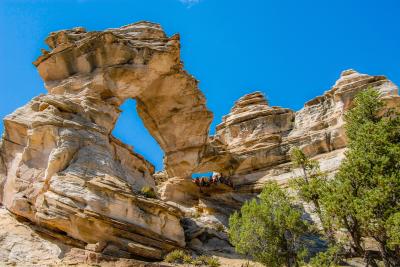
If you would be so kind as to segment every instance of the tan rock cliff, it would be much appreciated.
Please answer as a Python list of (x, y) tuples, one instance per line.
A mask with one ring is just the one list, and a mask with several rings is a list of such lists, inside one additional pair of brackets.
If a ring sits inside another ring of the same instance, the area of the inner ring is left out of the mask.
[(322, 95), (307, 102), (301, 110), (294, 112), (288, 109), (277, 107), (269, 107), (263, 95), (258, 92), (244, 96), (237, 101), (229, 114), (224, 117), (222, 123), (217, 126), (216, 134), (210, 138), (208, 145), (203, 158), (203, 170), (210, 169), (224, 173), (232, 178), (237, 190), (242, 191), (259, 191), (265, 181), (276, 180), (284, 184), (297, 174), (291, 168), (289, 152), (291, 147), (296, 146), (301, 147), (308, 156), (318, 159), (323, 170), (334, 173), (344, 156), (343, 152), (346, 146), (346, 138), (344, 128), (344, 114), (351, 106), (352, 101), (357, 92), (370, 87), (374, 87), (380, 92), (388, 107), (399, 107), (400, 99), (397, 86), (383, 76), (371, 76), (359, 73), (353, 70), (348, 70), (343, 72), (332, 88), (327, 91)]

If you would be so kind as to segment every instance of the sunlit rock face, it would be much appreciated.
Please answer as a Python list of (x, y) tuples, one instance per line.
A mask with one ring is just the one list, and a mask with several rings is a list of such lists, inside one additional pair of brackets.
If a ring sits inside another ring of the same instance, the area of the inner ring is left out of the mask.
[[(210, 137), (207, 145), (202, 154), (202, 161), (197, 170), (204, 172), (209, 171), (218, 171), (232, 180), (234, 187), (221, 190), (214, 186), (202, 189), (202, 193), (194, 194), (188, 184), (183, 182), (168, 180), (162, 189), (170, 193), (165, 196), (171, 196), (175, 186), (181, 192), (186, 188), (186, 195), (179, 193), (178, 201), (186, 197), (185, 203), (197, 202), (193, 204), (199, 215), (184, 219), (184, 226), (187, 239), (187, 246), (197, 251), (207, 252), (220, 251), (222, 247), (225, 253), (233, 254), (225, 233), (218, 230), (221, 224), (228, 226), (228, 219), (232, 212), (239, 209), (244, 202), (256, 196), (268, 181), (276, 181), (285, 188), (290, 180), (301, 175), (301, 171), (293, 167), (290, 161), (290, 149), (295, 146), (302, 148), (306, 154), (319, 162), (322, 170), (326, 172), (331, 176), (337, 171), (344, 157), (347, 142), (344, 127), (344, 114), (352, 105), (355, 95), (360, 91), (370, 87), (376, 88), (380, 93), (388, 108), (400, 107), (400, 99), (397, 86), (382, 76), (371, 76), (359, 73), (353, 70), (348, 70), (343, 72), (335, 85), (321, 96), (317, 97), (306, 103), (302, 109), (296, 112), (283, 108), (269, 106), (263, 94), (257, 92), (243, 96), (234, 105), (229, 114), (223, 117), (221, 124), (217, 126), (215, 135)], [(304, 203), (304, 207), (309, 216), (319, 226), (319, 220), (312, 211), (312, 207)], [(218, 243), (219, 250), (214, 247)], [(316, 252), (321, 248), (315, 247)]]
[[(4, 119), (4, 134), (0, 142), (0, 200), (3, 206), (19, 218), (24, 218), (38, 229), (70, 246), (93, 251), (97, 254), (128, 258), (135, 257), (158, 260), (171, 250), (185, 246), (209, 253), (224, 247), (226, 253), (233, 253), (227, 235), (222, 230), (232, 212), (240, 208), (243, 202), (255, 196), (267, 181), (275, 180), (284, 185), (299, 172), (291, 166), (289, 154), (292, 147), (299, 146), (309, 156), (320, 161), (322, 170), (334, 174), (343, 159), (347, 143), (344, 128), (344, 114), (351, 106), (356, 93), (371, 86), (379, 90), (388, 107), (399, 107), (400, 101), (396, 86), (383, 76), (370, 76), (351, 70), (344, 71), (333, 87), (320, 96), (306, 103), (303, 109), (296, 112), (286, 108), (270, 106), (262, 93), (258, 92), (246, 95), (239, 99), (217, 127), (215, 135), (207, 135), (213, 114), (205, 107), (205, 99), (194, 78), (184, 71), (180, 58), (179, 36), (167, 37), (159, 25), (147, 22), (139, 22), (119, 28), (96, 32), (87, 32), (83, 27), (51, 33), (46, 41), (52, 51), (45, 51), (34, 63), (45, 83), (48, 94), (36, 97)], [(165, 170), (155, 174), (152, 164), (113, 136), (112, 131), (121, 112), (119, 108), (124, 101), (132, 98), (136, 99), (138, 113), (146, 127), (165, 153), (164, 164)], [(223, 184), (201, 189), (190, 180), (190, 174), (215, 171), (232, 180), (234, 186)], [(143, 197), (139, 191), (145, 186), (157, 187), (161, 200)], [(56, 247), (46, 243), (52, 260), (59, 252)], [(14, 242), (0, 242), (0, 248), (13, 246)]]
[(0, 177), (1, 183), (1, 202), (10, 211), (58, 234), (67, 236), (83, 247), (97, 245), (102, 253), (126, 257), (138, 256), (160, 260), (166, 252), (185, 245), (184, 233), (180, 223), (181, 211), (158, 200), (142, 197), (138, 193), (143, 186), (155, 187), (153, 176), (154, 166), (111, 135), (112, 130), (121, 111), (119, 107), (126, 99), (136, 98), (138, 112), (148, 130), (158, 142), (165, 153), (165, 168), (169, 176), (189, 176), (198, 163), (200, 151), (206, 143), (212, 115), (205, 106), (205, 99), (197, 86), (197, 81), (183, 70), (179, 55), (179, 36), (167, 37), (159, 25), (146, 22), (141, 22), (115, 29), (110, 29), (100, 32), (86, 32), (83, 27), (51, 33), (46, 42), (52, 50), (43, 54), (34, 63), (45, 83), (48, 94), (39, 96), (4, 119), (4, 134), (1, 143)]
[(398, 107), (400, 103), (397, 86), (383, 76), (371, 76), (359, 73), (353, 70), (348, 70), (343, 72), (332, 88), (327, 91), (321, 96), (317, 97), (306, 103), (302, 109), (296, 112), (284, 108), (274, 107), (269, 107), (263, 95), (258, 92), (244, 96), (237, 101), (229, 114), (223, 117), (222, 123), (217, 126), (216, 134), (211, 137), (203, 155), (202, 170), (210, 169), (222, 172), (231, 177), (238, 191), (259, 191), (266, 181), (276, 180), (282, 184), (286, 184), (288, 180), (296, 176), (296, 171), (291, 168), (289, 151), (294, 145), (302, 148), (307, 155), (320, 161), (321, 168), (330, 173), (335, 172), (344, 156), (346, 141), (344, 126), (344, 114), (351, 106), (356, 93), (369, 87), (377, 89), (388, 107)]
[(60, 98), (65, 97), (78, 105), (83, 106), (83, 113), (107, 132), (111, 131), (120, 112), (118, 106), (128, 98), (135, 98), (137, 102), (137, 110), (150, 134), (156, 139), (165, 153), (165, 167), (170, 177), (189, 175), (198, 163), (198, 155), (206, 141), (209, 127), (212, 119), (212, 113), (206, 109), (204, 96), (198, 88), (196, 80), (183, 70), (180, 58), (180, 46), (178, 34), (168, 38), (159, 25), (147, 22), (140, 22), (116, 29), (110, 29), (100, 32), (87, 32), (82, 28), (57, 32), (50, 34), (46, 41), (52, 51), (43, 55), (34, 63), (43, 79), (50, 94)]
[[(0, 207), (0, 260), (1, 266), (41, 267), (68, 266), (92, 266), (145, 267), (156, 267), (165, 266), (158, 263), (152, 263), (140, 261), (136, 259), (131, 259), (121, 258), (100, 253), (99, 250), (103, 244), (94, 245), (90, 245), (83, 249), (76, 246), (71, 238), (52, 232), (47, 229), (34, 225), (27, 221), (23, 221), (16, 218), (2, 207)], [(60, 238), (55, 239), (50, 235), (56, 235)]]

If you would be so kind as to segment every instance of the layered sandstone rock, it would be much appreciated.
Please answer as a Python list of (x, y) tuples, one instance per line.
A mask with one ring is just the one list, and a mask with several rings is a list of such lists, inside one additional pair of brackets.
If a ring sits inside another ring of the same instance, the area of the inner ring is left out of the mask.
[[(159, 260), (169, 251), (186, 246), (200, 253), (234, 253), (225, 231), (229, 215), (257, 193), (267, 181), (275, 180), (284, 185), (298, 173), (291, 167), (289, 153), (293, 146), (301, 147), (307, 154), (320, 162), (322, 170), (333, 173), (338, 169), (346, 148), (346, 138), (344, 128), (344, 114), (351, 106), (356, 93), (371, 86), (379, 90), (388, 107), (397, 107), (400, 103), (396, 86), (383, 76), (370, 76), (351, 70), (344, 71), (333, 87), (320, 96), (310, 101), (298, 113), (286, 108), (270, 106), (262, 93), (256, 92), (240, 98), (218, 126), (214, 136), (207, 136), (212, 115), (205, 105), (205, 99), (194, 78), (184, 71), (180, 58), (179, 36), (167, 37), (159, 25), (147, 22), (139, 22), (116, 29), (110, 29), (100, 32), (87, 32), (83, 27), (51, 33), (46, 41), (50, 48), (34, 63), (45, 83), (49, 94), (39, 96), (4, 119), (4, 134), (0, 144), (0, 200), (3, 206), (17, 216), (28, 221), (30, 227), (62, 242), (63, 246), (80, 249), (80, 254), (99, 259), (105, 255), (128, 258), (135, 257)], [(153, 165), (111, 134), (120, 113), (119, 106), (130, 97), (136, 99), (138, 113), (146, 127), (165, 152), (165, 170), (155, 174)], [(216, 171), (234, 182), (234, 188), (222, 184), (201, 189), (190, 180), (191, 173)], [(37, 253), (48, 253), (50, 262), (62, 252), (50, 243), (29, 239), (27, 244), (38, 248)], [(139, 193), (144, 186), (157, 187), (162, 200), (146, 198)], [(0, 248), (12, 247), (14, 243), (7, 239)], [(28, 257), (40, 258), (34, 250)]]
[(119, 106), (128, 98), (136, 98), (138, 112), (147, 128), (165, 152), (165, 167), (169, 176), (188, 176), (198, 163), (200, 151), (206, 142), (212, 115), (206, 108), (204, 96), (197, 87), (197, 81), (183, 70), (179, 55), (179, 36), (168, 38), (158, 24), (140, 22), (116, 29), (109, 29), (102, 32), (87, 32), (82, 28), (51, 33), (46, 42), (52, 50), (43, 54), (35, 63), (49, 93), (39, 96), (4, 119), (4, 134), (1, 146), (0, 176), (1, 186), (1, 203), (14, 214), (28, 219), (37, 225), (50, 230), (56, 236), (64, 236), (78, 247), (95, 246), (101, 253), (125, 257), (139, 256), (152, 259), (161, 259), (166, 252), (185, 245), (184, 234), (180, 223), (181, 211), (159, 200), (142, 197), (138, 193), (143, 186), (155, 187), (153, 176), (155, 167), (110, 134), (120, 113)]
[[(207, 145), (202, 155), (202, 161), (197, 170), (204, 171), (219, 171), (234, 182), (234, 190), (219, 191), (212, 188), (203, 188), (200, 193), (190, 195), (197, 201), (194, 208), (198, 211), (198, 216), (187, 215), (184, 226), (187, 240), (187, 246), (202, 253), (220, 253), (222, 246), (224, 252), (230, 254), (234, 253), (220, 225), (228, 226), (228, 218), (233, 211), (238, 210), (245, 201), (254, 197), (259, 193), (266, 182), (275, 180), (283, 186), (287, 186), (289, 180), (301, 174), (300, 170), (293, 168), (290, 159), (290, 149), (295, 146), (302, 148), (307, 155), (319, 161), (322, 170), (331, 175), (337, 171), (345, 155), (346, 139), (344, 128), (344, 114), (351, 106), (355, 95), (360, 91), (369, 87), (373, 87), (377, 89), (388, 107), (400, 107), (400, 99), (396, 86), (386, 78), (382, 76), (371, 76), (358, 73), (353, 70), (343, 71), (335, 85), (322, 96), (316, 98), (306, 103), (303, 109), (296, 112), (283, 108), (269, 106), (264, 96), (259, 92), (246, 95), (237, 101), (229, 114), (223, 117), (221, 124), (217, 126), (216, 134), (210, 137)], [(312, 212), (313, 208), (304, 203), (304, 207), (310, 218), (318, 224), (318, 219)], [(317, 252), (321, 249), (322, 241), (315, 237), (316, 246), (308, 249)], [(179, 191), (184, 190), (185, 184), (180, 182)]]
[(70, 244), (64, 239), (57, 239), (52, 237), (53, 233), (45, 229), (32, 224), (28, 221), (13, 216), (3, 208), (0, 208), (0, 260), (1, 266), (45, 267), (58, 266), (93, 266), (116, 267), (145, 267), (159, 267), (163, 266), (168, 267), (168, 264), (149, 263), (132, 259), (124, 259), (105, 255), (98, 252), (95, 246), (89, 246), (85, 249), (76, 248)]
[(184, 176), (190, 174), (192, 170), (198, 163), (198, 155), (207, 139), (209, 125), (212, 119), (212, 115), (205, 105), (205, 98), (197, 86), (197, 81), (183, 70), (180, 58), (180, 46), (178, 34), (168, 38), (159, 25), (147, 22), (139, 22), (116, 29), (109, 29), (102, 32), (87, 32), (82, 28), (78, 28), (52, 33), (45, 41), (53, 51), (44, 53), (35, 63), (42, 78), (50, 94), (58, 98), (67, 97), (71, 103), (82, 107), (82, 113), (97, 125), (104, 128), (107, 133), (111, 131), (120, 111), (118, 107), (125, 99), (133, 98), (137, 99), (137, 110), (150, 134), (156, 139), (165, 153), (165, 166), (169, 176)]
[[(330, 173), (335, 172), (344, 156), (344, 152), (346, 145), (346, 138), (344, 128), (344, 114), (351, 107), (352, 101), (358, 92), (369, 87), (377, 89), (389, 107), (399, 106), (400, 102), (397, 86), (383, 76), (371, 76), (359, 73), (353, 70), (348, 70), (343, 72), (332, 88), (327, 91), (321, 96), (317, 97), (306, 103), (302, 109), (295, 113), (290, 110), (276, 107), (269, 107), (263, 96), (258, 92), (244, 96), (236, 102), (230, 113), (223, 118), (223, 122), (218, 126), (215, 136), (211, 137), (204, 159), (204, 166), (230, 175), (236, 186), (237, 190), (248, 191), (259, 191), (266, 181), (276, 180), (283, 184), (298, 174), (291, 168), (289, 152), (292, 146), (298, 146), (309, 156), (319, 160), (322, 169)], [(224, 159), (222, 164), (211, 165), (208, 161), (219, 162), (215, 157)]]

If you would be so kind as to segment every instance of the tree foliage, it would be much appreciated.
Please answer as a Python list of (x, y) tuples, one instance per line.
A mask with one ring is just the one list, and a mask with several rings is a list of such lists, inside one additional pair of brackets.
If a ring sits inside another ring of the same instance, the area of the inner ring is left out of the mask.
[(318, 253), (316, 256), (311, 259), (309, 265), (313, 267), (330, 267), (341, 266), (339, 265), (342, 261), (343, 255), (341, 247), (338, 245), (331, 245), (326, 251)]
[(284, 265), (289, 266), (297, 266), (305, 255), (305, 245), (302, 237), (308, 230), (308, 226), (306, 222), (302, 220), (302, 212), (292, 204), (291, 199), (276, 183), (268, 183), (264, 188), (258, 199), (254, 199), (245, 203), (242, 207), (240, 212), (236, 212), (230, 217), (229, 224), (229, 237), (237, 252), (253, 257), (257, 261), (267, 266), (275, 267)]
[(348, 149), (346, 157), (334, 179), (330, 183), (328, 190), (323, 199), (324, 207), (332, 217), (336, 219), (337, 228), (345, 227), (351, 236), (354, 250), (361, 255), (364, 251), (362, 243), (364, 237), (372, 237), (380, 244), (381, 252), (386, 266), (400, 266), (400, 244), (397, 232), (399, 220), (400, 201), (400, 117), (392, 111), (385, 111), (383, 102), (379, 97), (379, 93), (373, 89), (367, 89), (356, 96), (353, 108), (345, 115), (346, 125), (346, 132), (348, 140)]
[[(352, 107), (345, 115), (345, 128), (348, 141), (346, 156), (334, 178), (329, 180), (319, 167), (318, 162), (311, 160), (298, 148), (293, 149), (291, 154), (293, 163), (302, 170), (302, 175), (296, 178), (293, 183), (301, 199), (314, 205), (327, 234), (333, 230), (339, 232), (346, 228), (351, 240), (352, 252), (359, 256), (372, 255), (364, 249), (365, 238), (373, 238), (379, 245), (380, 251), (386, 267), (400, 266), (400, 115), (394, 111), (386, 108), (378, 92), (372, 88), (361, 92), (356, 96)], [(240, 211), (231, 215), (229, 234), (231, 241), (239, 253), (250, 255), (256, 260), (268, 266), (297, 265), (305, 254), (303, 237), (308, 231), (308, 226), (301, 218), (302, 212), (292, 204), (291, 198), (275, 183), (269, 183), (264, 189), (258, 199), (247, 202)], [(343, 255), (333, 241), (331, 246), (327, 251), (320, 253), (308, 263), (312, 266), (335, 266)], [(367, 258), (368, 262), (374, 263), (373, 258)]]
[(301, 169), (302, 175), (291, 180), (291, 184), (298, 193), (298, 196), (304, 201), (313, 205), (315, 209), (314, 212), (316, 212), (318, 215), (322, 225), (325, 233), (330, 240), (333, 238), (332, 235), (331, 227), (328, 219), (327, 221), (323, 213), (323, 209), (321, 206), (321, 199), (326, 190), (327, 178), (326, 173), (322, 172), (319, 165), (318, 161), (309, 159), (301, 149), (295, 146), (291, 151), (291, 157), (293, 165)]
[(174, 250), (165, 256), (164, 261), (168, 263), (179, 264), (187, 264), (197, 266), (201, 266), (218, 267), (221, 265), (218, 259), (214, 257), (210, 256), (203, 255), (196, 257), (191, 256), (187, 251), (181, 250)]

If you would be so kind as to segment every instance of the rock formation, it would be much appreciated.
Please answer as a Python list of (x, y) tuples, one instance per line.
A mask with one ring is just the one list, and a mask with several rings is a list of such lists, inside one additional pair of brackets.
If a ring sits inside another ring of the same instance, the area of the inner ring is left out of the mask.
[[(221, 228), (221, 224), (227, 226), (229, 215), (235, 210), (239, 209), (244, 202), (259, 193), (266, 182), (274, 180), (286, 187), (289, 180), (297, 176), (301, 173), (299, 169), (292, 168), (290, 161), (290, 149), (295, 146), (300, 147), (309, 156), (319, 161), (322, 170), (331, 175), (338, 169), (343, 158), (346, 145), (346, 138), (344, 128), (344, 114), (351, 106), (352, 101), (357, 92), (370, 87), (376, 88), (389, 108), (400, 107), (400, 98), (398, 94), (398, 88), (384, 76), (371, 76), (359, 73), (353, 70), (348, 70), (343, 72), (333, 87), (320, 96), (306, 103), (302, 109), (296, 112), (283, 108), (269, 106), (263, 94), (259, 92), (252, 93), (244, 96), (237, 101), (229, 114), (223, 117), (222, 123), (217, 126), (215, 135), (210, 137), (202, 156), (202, 161), (197, 170), (204, 171), (215, 171), (220, 172), (231, 179), (234, 184), (234, 190), (217, 190), (213, 188), (207, 188), (203, 194), (196, 192), (183, 181), (179, 183), (173, 179), (163, 183), (171, 187), (164, 196), (170, 197), (177, 187), (180, 193), (186, 189), (186, 195), (180, 194), (176, 201), (181, 201), (186, 196), (185, 203), (194, 203), (195, 210), (202, 216), (196, 216), (186, 215), (192, 219), (185, 219), (184, 224), (188, 247), (201, 252), (211, 252), (216, 253), (222, 250), (226, 253), (232, 254), (228, 239), (220, 232), (215, 230)], [(306, 212), (311, 211), (310, 207), (304, 203)], [(311, 212), (310, 216), (318, 222), (317, 218)], [(317, 246), (311, 251), (317, 251), (321, 248)]]
[(145, 262), (133, 259), (128, 259), (109, 256), (98, 252), (96, 246), (89, 246), (85, 249), (78, 248), (52, 237), (54, 233), (31, 223), (29, 221), (19, 220), (13, 216), (3, 208), (0, 208), (0, 221), (1, 225), (0, 232), (0, 266), (18, 266), (29, 267), (36, 266), (40, 267), (47, 266), (91, 266), (120, 267), (167, 267), (171, 265), (154, 263)]
[(187, 176), (199, 161), (199, 153), (207, 139), (208, 129), (212, 116), (205, 106), (205, 98), (197, 86), (197, 81), (183, 70), (179, 57), (179, 36), (167, 37), (158, 24), (140, 22), (116, 29), (109, 29), (102, 32), (87, 32), (82, 28), (51, 33), (46, 42), (52, 50), (43, 54), (34, 63), (45, 83), (49, 94), (39, 96), (4, 119), (4, 134), (1, 146), (1, 202), (10, 211), (54, 232), (58, 236), (79, 247), (96, 245), (96, 249), (107, 254), (129, 257), (133, 255), (160, 260), (166, 252), (185, 245), (184, 234), (180, 222), (181, 211), (158, 200), (145, 198), (137, 194), (144, 185), (154, 187), (154, 167), (142, 157), (112, 136), (111, 132), (120, 113), (119, 106), (128, 98), (136, 98), (138, 112), (147, 128), (165, 151), (165, 167), (169, 176)]
[(374, 87), (380, 92), (388, 107), (394, 107), (400, 105), (400, 99), (397, 86), (383, 76), (371, 76), (359, 73), (353, 70), (343, 71), (339, 79), (334, 86), (322, 95), (307, 102), (301, 110), (294, 112), (286, 108), (270, 107), (262, 94), (258, 92), (244, 96), (237, 101), (229, 114), (223, 117), (222, 123), (217, 126), (215, 135), (210, 138), (202, 159), (201, 171), (210, 170), (221, 172), (231, 177), (238, 191), (259, 191), (265, 181), (274, 180), (284, 183), (289, 179), (296, 175), (291, 168), (289, 150), (294, 146), (301, 147), (306, 154), (319, 160), (323, 170), (333, 172), (337, 169), (344, 155), (343, 153), (346, 146), (346, 139), (344, 129), (344, 114), (351, 106), (352, 101), (357, 92), (370, 87)]
[[(34, 63), (45, 83), (48, 93), (37, 97), (4, 119), (4, 133), (0, 145), (0, 201), (5, 208), (18, 218), (27, 222), (30, 228), (51, 237), (52, 243), (27, 239), (24, 244), (49, 254), (49, 262), (61, 251), (52, 245), (55, 241), (69, 248), (80, 249), (80, 253), (90, 257), (136, 258), (161, 260), (166, 253), (174, 249), (186, 247), (201, 253), (234, 253), (224, 230), (230, 214), (258, 192), (266, 181), (275, 180), (284, 185), (295, 175), (297, 170), (290, 167), (289, 150), (298, 145), (310, 156), (320, 161), (323, 170), (334, 174), (343, 158), (346, 145), (343, 115), (352, 106), (352, 100), (357, 92), (371, 86), (379, 90), (388, 107), (397, 107), (400, 103), (396, 86), (383, 76), (370, 76), (351, 70), (344, 71), (333, 87), (320, 96), (306, 103), (297, 113), (287, 108), (271, 107), (260, 91), (241, 97), (218, 126), (215, 135), (208, 137), (212, 114), (205, 106), (205, 99), (194, 78), (184, 71), (180, 58), (179, 35), (167, 37), (159, 25), (147, 22), (139, 22), (116, 29), (109, 29), (99, 32), (88, 32), (83, 28), (54, 32), (45, 40), (52, 51), (45, 51)], [(151, 163), (111, 135), (120, 112), (119, 106), (130, 97), (136, 99), (138, 113), (146, 127), (165, 152), (164, 164), (165, 170), (156, 174)], [(202, 190), (190, 180), (191, 173), (215, 171), (230, 179), (235, 187), (219, 185)], [(139, 192), (145, 186), (159, 188), (160, 199), (147, 198)], [(0, 246), (7, 248), (15, 243), (6, 239)], [(9, 233), (16, 240), (21, 240), (19, 236)], [(0, 216), (8, 216), (2, 209)], [(8, 257), (0, 255), (0, 261)]]

